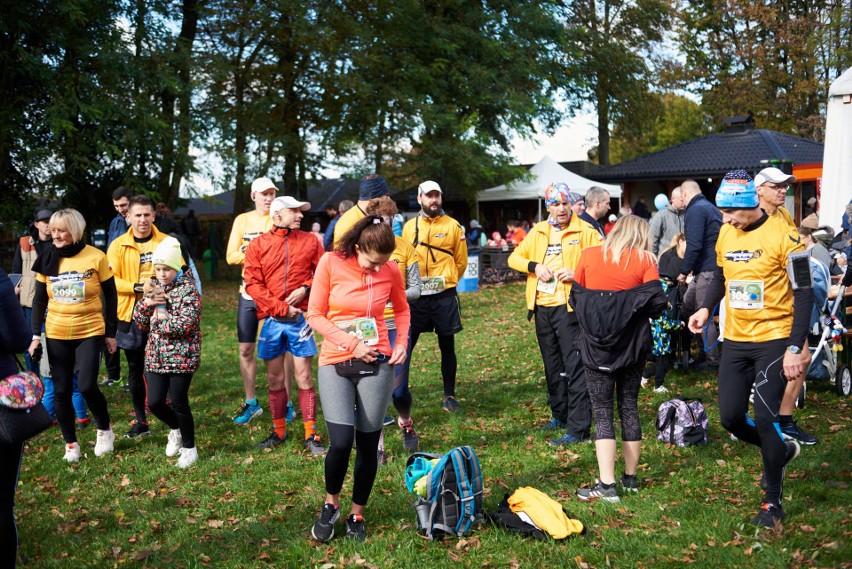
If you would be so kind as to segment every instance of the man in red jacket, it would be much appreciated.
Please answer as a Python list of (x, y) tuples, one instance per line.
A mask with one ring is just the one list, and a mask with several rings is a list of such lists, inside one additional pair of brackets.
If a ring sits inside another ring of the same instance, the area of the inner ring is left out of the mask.
[(288, 400), (285, 376), (285, 353), (292, 353), (294, 362), (299, 404), (303, 419), (305, 435), (304, 446), (315, 456), (325, 452), (315, 431), (316, 415), (316, 394), (312, 379), (312, 358), (318, 353), (311, 328), (307, 325), (303, 313), (307, 308), (310, 289), (317, 264), (324, 251), (318, 240), (313, 236), (296, 228), (311, 204), (286, 196), (275, 198), (270, 207), (273, 229), (251, 241), (246, 251), (244, 275), (247, 293), (255, 300), (258, 320), (265, 319), (257, 342), (258, 356), (266, 362), (270, 405), (274, 429), (270, 435), (258, 444), (259, 449), (274, 448), (287, 439), (286, 413)]

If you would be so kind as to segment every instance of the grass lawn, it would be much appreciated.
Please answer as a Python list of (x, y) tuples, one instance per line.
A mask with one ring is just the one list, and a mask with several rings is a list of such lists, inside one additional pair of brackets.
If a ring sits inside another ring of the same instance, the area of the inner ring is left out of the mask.
[[(503, 494), (519, 486), (534, 486), (560, 501), (571, 516), (585, 523), (587, 534), (557, 542), (535, 542), (486, 525), (462, 540), (427, 542), (414, 532), (414, 511), (402, 478), (406, 458), (395, 426), (385, 433), (391, 462), (380, 469), (367, 511), (368, 542), (359, 545), (337, 537), (325, 546), (314, 543), (309, 534), (324, 497), (323, 460), (308, 456), (300, 445), (302, 426), (297, 417), (289, 442), (273, 451), (259, 452), (254, 446), (271, 428), (263, 366), (257, 384), (265, 413), (248, 428), (238, 428), (230, 422), (242, 396), (235, 329), (236, 283), (205, 283), (202, 366), (190, 392), (196, 422), (199, 463), (183, 472), (164, 456), (167, 428), (152, 417), (152, 436), (136, 441), (117, 438), (115, 454), (99, 459), (93, 455), (94, 430), (81, 432), (84, 460), (73, 466), (62, 461), (63, 445), (58, 429), (52, 429), (27, 444), (17, 496), (21, 567), (351, 567), (441, 567), (459, 563), (469, 567), (708, 567), (852, 566), (852, 494), (849, 489), (852, 452), (850, 401), (837, 397), (829, 384), (811, 383), (806, 408), (796, 415), (802, 425), (822, 439), (819, 445), (805, 448), (788, 470), (784, 506), (788, 517), (782, 529), (759, 531), (746, 523), (755, 515), (761, 499), (758, 450), (730, 439), (718, 423), (714, 375), (669, 373), (671, 393), (704, 398), (710, 418), (710, 445), (699, 448), (668, 448), (655, 439), (655, 408), (668, 397), (645, 389), (640, 396), (644, 435), (640, 492), (616, 504), (579, 502), (573, 490), (593, 480), (597, 470), (593, 444), (584, 444), (562, 451), (551, 448), (539, 427), (549, 416), (541, 361), (532, 324), (527, 322), (521, 284), (493, 287), (462, 296), (464, 331), (455, 339), (459, 358), (458, 394), (462, 412), (452, 415), (440, 410), (439, 356), (434, 334), (423, 336), (417, 346), (412, 373), (414, 415), (424, 451), (442, 452), (461, 444), (473, 445), (482, 463), (486, 509), (495, 509)], [(127, 429), (130, 407), (127, 393), (104, 387), (118, 436)], [(342, 494), (351, 496), (351, 477)]]

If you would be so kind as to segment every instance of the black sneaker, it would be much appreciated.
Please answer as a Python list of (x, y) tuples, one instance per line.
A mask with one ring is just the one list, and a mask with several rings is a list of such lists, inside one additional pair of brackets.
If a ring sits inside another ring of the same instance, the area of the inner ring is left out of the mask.
[(459, 405), (453, 396), (445, 396), (442, 403), (442, 409), (451, 413), (454, 413), (459, 410)]
[(414, 427), (412, 418), (401, 426), (403, 448), (411, 452), (417, 451), (419, 447), (419, 437)]
[(346, 538), (347, 538), (362, 542), (366, 540), (367, 536), (363, 517), (359, 515), (353, 514), (346, 518)]
[(125, 432), (124, 438), (128, 438), (133, 439), (149, 435), (150, 431), (148, 423), (142, 423), (138, 421), (134, 420), (130, 428), (126, 434)]
[(777, 524), (784, 520), (785, 516), (782, 506), (779, 504), (773, 504), (769, 502), (764, 502), (757, 516), (751, 520), (751, 524), (760, 527), (772, 529)]
[(311, 434), (304, 442), (305, 448), (309, 450), (312, 456), (320, 456), (324, 454), (326, 450), (320, 443), (320, 437), (315, 434)]
[(392, 425), (397, 422), (396, 421), (393, 417), (385, 415), (383, 422), (383, 426), (388, 426)]
[(260, 450), (268, 449), (272, 449), (278, 446), (287, 440), (288, 435), (285, 433), (284, 437), (280, 438), (274, 430), (273, 430), (269, 436), (257, 444), (257, 449)]
[(102, 380), (101, 385), (104, 386), (111, 386), (116, 385), (121, 383), (121, 379), (119, 378), (114, 378), (106, 377)]
[(629, 493), (638, 493), (639, 487), (639, 481), (637, 475), (631, 475), (623, 474), (621, 478), (621, 485), (624, 492)]
[[(782, 469), (782, 480), (786, 473), (786, 468), (799, 454), (801, 449), (797, 441), (793, 439), (789, 439), (784, 441), (786, 449), (785, 460)], [(760, 483), (761, 489), (765, 491), (767, 487), (766, 475), (763, 471)]]
[(816, 445), (819, 441), (819, 439), (801, 429), (794, 420), (791, 424), (787, 425), (781, 426), (781, 432), (784, 437), (788, 439), (794, 439), (800, 444), (811, 446), (812, 445)]
[(576, 494), (579, 499), (583, 501), (592, 501), (600, 499), (610, 502), (618, 502), (619, 498), (615, 483), (608, 485), (604, 485), (600, 480), (596, 480), (593, 486), (589, 488), (581, 488), (576, 491)]
[(333, 504), (325, 503), (321, 511), (318, 519), (313, 526), (311, 530), (311, 534), (317, 541), (326, 542), (333, 538), (334, 534), (334, 524), (340, 518), (339, 507), (334, 506)]

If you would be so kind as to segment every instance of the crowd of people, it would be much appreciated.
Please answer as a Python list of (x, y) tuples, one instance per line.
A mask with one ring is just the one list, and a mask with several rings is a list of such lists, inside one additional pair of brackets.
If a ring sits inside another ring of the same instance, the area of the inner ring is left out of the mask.
[[(599, 468), (593, 484), (576, 489), (578, 499), (618, 501), (621, 492), (638, 493), (642, 432), (637, 402), (649, 356), (653, 357), (654, 390), (663, 393), (671, 334), (684, 334), (659, 322), (670, 303), (668, 289), (683, 294), (682, 320), (699, 341), (697, 368), (718, 371), (720, 422), (735, 438), (759, 448), (764, 464), (762, 505), (752, 524), (769, 528), (785, 518), (781, 504), (784, 470), (805, 446), (819, 442), (793, 420), (793, 410), (809, 360), (807, 332), (813, 301), (809, 272), (798, 270), (808, 256), (827, 263), (832, 274), (844, 274), (844, 258), (829, 256), (823, 245), (825, 228), (796, 227), (784, 205), (785, 190), (796, 178), (769, 167), (753, 178), (743, 170), (728, 172), (711, 203), (694, 180), (685, 180), (650, 221), (641, 216), (644, 200), (633, 211), (601, 225), (611, 207), (608, 191), (593, 187), (583, 196), (557, 182), (544, 191), (548, 218), (530, 227), (512, 219), (504, 241), (513, 245), (508, 265), (527, 276), (524, 297), (541, 353), (551, 417), (542, 428), (556, 434), (548, 443), (565, 447), (593, 439)], [(490, 243), (478, 222), (472, 220), (469, 232), (443, 210), (443, 190), (436, 181), (424, 181), (417, 187), (418, 214), (403, 224), (384, 178), (372, 173), (360, 181), (358, 201), (327, 210), (331, 222), (324, 233), (299, 229), (310, 204), (282, 194), (270, 178), (257, 178), (249, 188), (254, 209), (235, 218), (227, 247), (227, 262), (242, 269), (236, 304), (236, 337), (244, 398), (232, 422), (247, 426), (264, 413), (257, 391), (257, 357), (265, 363), (272, 431), (256, 447), (273, 450), (289, 439), (288, 425), (301, 416), (305, 452), (325, 459), (325, 497), (311, 535), (322, 543), (333, 538), (351, 453), (356, 448), (351, 503), (344, 525), (347, 538), (366, 540), (365, 510), (379, 466), (385, 459), (383, 427), (396, 424), (405, 451), (419, 450), (420, 435), (414, 427), (410, 367), (420, 335), (435, 332), (440, 353), (441, 409), (459, 413), (455, 335), (463, 330), (457, 286), (466, 269), (468, 241)], [(39, 211), (27, 236), (21, 238), (13, 267), (22, 277), (15, 287), (0, 270), (0, 374), (15, 373), (14, 353), (26, 352), (33, 371), (44, 352), (53, 389), (56, 421), (64, 439), (64, 461), (82, 460), (74, 400), (90, 409), (96, 426), (95, 457), (111, 454), (116, 443), (107, 402), (98, 383), (102, 356), (108, 385), (120, 380), (119, 352), (124, 351), (134, 420), (125, 438), (149, 436), (148, 412), (169, 427), (164, 453), (184, 469), (199, 461), (189, 390), (202, 358), (202, 295), (191, 261), (196, 245), (180, 241), (150, 198), (119, 188), (112, 194), (117, 216), (110, 225), (107, 253), (84, 243), (85, 219), (77, 210)], [(0, 549), (7, 557), (14, 544), (13, 498), (23, 445), (0, 446)], [(620, 421), (623, 472), (616, 478), (615, 402)], [(724, 345), (712, 315), (721, 302)], [(318, 402), (325, 418), (325, 436), (317, 423)], [(751, 389), (754, 393), (753, 419), (748, 413)], [(391, 402), (398, 418), (386, 415)], [(298, 386), (294, 405), (290, 384)], [(319, 350), (314, 333), (324, 337)]]

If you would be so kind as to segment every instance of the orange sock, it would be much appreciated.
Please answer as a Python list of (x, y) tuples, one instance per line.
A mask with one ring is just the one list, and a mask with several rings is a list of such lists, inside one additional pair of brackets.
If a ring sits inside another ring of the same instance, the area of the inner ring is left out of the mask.
[(311, 435), (315, 434), (315, 421), (304, 421), (305, 439), (308, 439)]
[(275, 432), (278, 437), (282, 439), (286, 436), (287, 428), (286, 417), (280, 418), (273, 419), (273, 423)]

